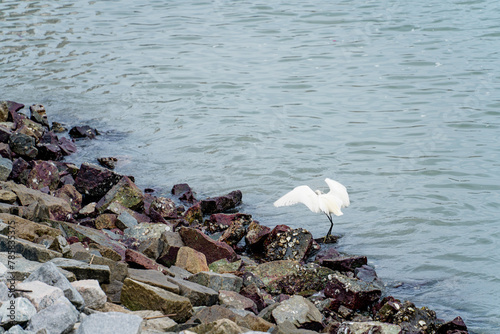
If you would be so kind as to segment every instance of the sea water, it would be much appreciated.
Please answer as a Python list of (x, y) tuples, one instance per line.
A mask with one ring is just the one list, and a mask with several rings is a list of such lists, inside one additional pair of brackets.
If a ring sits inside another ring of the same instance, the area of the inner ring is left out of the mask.
[(342, 236), (337, 247), (347, 253), (366, 255), (387, 287), (385, 293), (436, 310), (439, 317), (449, 321), (460, 314), (473, 333), (497, 333), (500, 327), (500, 150), (499, 146), (500, 86), (500, 7), (497, 1), (432, 0), (416, 1), (254, 1), (145, 1), (133, 0), (97, 1), (0, 1), (0, 99), (45, 106), (50, 120), (62, 122), (69, 126), (89, 124), (103, 133), (97, 140), (78, 142), (80, 153), (69, 159), (78, 163), (104, 156), (119, 157), (118, 172), (134, 175), (139, 186), (155, 188), (158, 194), (168, 195), (172, 184), (188, 182), (200, 198), (221, 195), (239, 188), (243, 193), (242, 210), (270, 228), (278, 224), (307, 228), (316, 237), (322, 237), (330, 226), (325, 216), (311, 213), (304, 205), (276, 208), (271, 203), (296, 186), (304, 184), (327, 192), (326, 176), (345, 184), (351, 196), (351, 206), (336, 218), (333, 232)]

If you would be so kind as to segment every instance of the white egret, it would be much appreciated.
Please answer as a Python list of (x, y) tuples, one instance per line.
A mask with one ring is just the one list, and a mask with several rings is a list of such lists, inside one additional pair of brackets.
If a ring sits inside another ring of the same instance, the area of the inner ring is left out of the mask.
[(348, 194), (345, 186), (338, 182), (326, 177), (325, 181), (331, 190), (327, 193), (323, 193), (319, 190), (313, 191), (310, 187), (305, 185), (297, 187), (273, 203), (277, 207), (295, 205), (293, 204), (301, 203), (305, 205), (313, 212), (318, 213), (322, 212), (326, 214), (331, 224), (331, 226), (324, 240), (326, 241), (330, 234), (333, 226), (332, 213), (337, 216), (343, 215), (341, 208), (347, 207), (350, 203)]

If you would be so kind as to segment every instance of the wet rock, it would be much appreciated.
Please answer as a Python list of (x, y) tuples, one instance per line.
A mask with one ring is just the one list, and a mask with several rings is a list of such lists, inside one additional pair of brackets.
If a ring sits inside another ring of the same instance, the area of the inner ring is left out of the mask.
[(267, 239), (268, 236), (271, 232), (271, 228), (261, 225), (257, 221), (252, 221), (249, 225), (247, 229), (247, 233), (245, 237), (245, 241), (247, 245), (254, 251), (259, 251), (262, 247), (263, 242)]
[(93, 200), (99, 200), (115, 185), (121, 180), (123, 176), (115, 173), (108, 169), (95, 165), (87, 163), (83, 163), (75, 179), (75, 187), (81, 194), (87, 197), (89, 202)]
[(251, 215), (239, 213), (235, 214), (228, 214), (218, 213), (216, 214), (212, 214), (209, 219), (204, 222), (204, 224), (207, 228), (208, 231), (212, 234), (218, 232), (224, 231), (237, 221), (241, 221), (244, 225), (248, 225), (252, 222)]
[(198, 203), (188, 208), (184, 213), (184, 218), (187, 222), (191, 224), (194, 223), (201, 223), (203, 220), (203, 213), (201, 209), (201, 207), (199, 203)]
[(248, 221), (238, 220), (234, 220), (231, 225), (227, 228), (219, 239), (219, 241), (225, 242), (232, 247), (235, 248), (238, 244), (243, 238), (246, 234), (248, 225)]
[(362, 281), (373, 284), (373, 285), (382, 289), (384, 285), (382, 281), (379, 279), (375, 270), (373, 267), (367, 265), (363, 265), (363, 266), (356, 268), (354, 272), (355, 272), (355, 277), (361, 280)]
[(187, 281), (183, 279), (175, 277), (167, 277), (167, 280), (172, 283), (177, 285), (179, 288), (180, 294), (185, 297), (188, 298), (193, 306), (210, 306), (216, 304), (218, 300), (218, 292), (214, 290), (199, 284)]
[(26, 185), (32, 189), (39, 190), (45, 187), (49, 187), (50, 190), (53, 191), (57, 189), (60, 181), (58, 169), (54, 163), (49, 161), (39, 161), (34, 162), (33, 167), (28, 176), (27, 184)]
[(160, 271), (164, 274), (169, 275), (169, 270), (165, 267), (157, 263), (153, 260), (149, 258), (141, 253), (134, 251), (128, 248), (125, 252), (125, 262), (127, 262), (131, 268), (144, 269), (152, 269)]
[(25, 290), (24, 292), (20, 292), (20, 296), (28, 299), (36, 309), (38, 312), (43, 309), (54, 304), (59, 298), (64, 297), (64, 293), (60, 288), (54, 287), (42, 282), (38, 281), (34, 281), (30, 282), (22, 282), (16, 285), (16, 289)]
[[(14, 299), (7, 303), (3, 303), (0, 307), (0, 326), (4, 327), (8, 327), (19, 324), (23, 325), (27, 323), (36, 313), (36, 309), (29, 300), (23, 297), (19, 297)], [(9, 307), (13, 307), (15, 311), (14, 314), (11, 313)]]
[(97, 333), (102, 334), (113, 334), (117, 333), (124, 334), (135, 334), (140, 333), (141, 324), (143, 319), (137, 315), (118, 312), (107, 312), (105, 313), (94, 313), (84, 318), (76, 332), (76, 334), (93, 334)]
[(127, 208), (134, 210), (142, 207), (144, 200), (144, 196), (141, 190), (125, 175), (121, 180), (110, 189), (101, 200), (98, 201), (96, 208), (99, 212), (104, 212), (108, 207), (111, 203), (116, 202), (122, 205)]
[(0, 181), (6, 181), (9, 176), (11, 173), (13, 168), (13, 164), (10, 159), (5, 158), (1, 157), (3, 158), (0, 158)]
[(122, 304), (131, 310), (158, 310), (165, 314), (176, 314), (170, 317), (179, 323), (185, 321), (192, 315), (192, 305), (188, 298), (175, 294), (157, 287), (152, 286), (144, 283), (127, 278), (124, 282), (121, 295), (121, 300)]
[(117, 216), (114, 214), (110, 214), (106, 213), (100, 215), (95, 219), (95, 223), (94, 224), (95, 228), (100, 230), (103, 229), (111, 229), (116, 228), (116, 226)]
[(226, 307), (235, 309), (239, 310), (243, 310), (250, 311), (254, 313), (258, 313), (257, 307), (254, 301), (250, 299), (245, 297), (234, 291), (220, 290), (219, 293), (219, 304)]
[(62, 159), (63, 155), (63, 153), (59, 145), (55, 144), (39, 143), (37, 144), (38, 154), (38, 159), (45, 160), (52, 160), (57, 161)]
[(81, 208), (82, 202), (82, 195), (78, 192), (74, 186), (69, 184), (65, 184), (55, 192), (55, 197), (61, 198), (67, 201), (70, 205), (74, 213), (78, 212)]
[(25, 258), (32, 261), (45, 262), (57, 257), (61, 257), (63, 255), (51, 250), (46, 249), (45, 246), (33, 243), (25, 240), (19, 239), (10, 239), (6, 236), (0, 234), (0, 250), (4, 251), (9, 250), (13, 250), (17, 253), (22, 255)]
[(117, 158), (113, 157), (99, 157), (101, 158), (97, 158), (97, 160), (101, 166), (111, 169), (114, 169), (118, 160)]
[(366, 256), (345, 255), (338, 253), (330, 257), (323, 257), (316, 261), (320, 264), (320, 265), (337, 271), (345, 272), (347, 271), (354, 272), (356, 268), (362, 267), (362, 266), (367, 264), (367, 260)]
[(430, 310), (426, 307), (418, 308), (412, 303), (408, 301), (405, 301), (402, 306), (394, 316), (392, 322), (397, 325), (401, 327), (403, 331), (409, 333), (422, 331), (426, 333), (431, 333), (435, 332), (440, 324), (436, 317), (435, 311)]
[(63, 138), (60, 138), (57, 144), (59, 147), (63, 155), (66, 156), (73, 154), (77, 152), (77, 148), (74, 142), (71, 140), (65, 137), (61, 137)]
[(282, 302), (271, 312), (278, 325), (282, 324), (286, 321), (290, 321), (296, 327), (300, 327), (307, 323), (321, 323), (323, 316), (315, 306), (313, 303), (301, 296), (295, 295), (289, 299)]
[(29, 119), (25, 118), (24, 118), (17, 124), (18, 128), (16, 132), (18, 133), (22, 133), (35, 138), (35, 142), (39, 142), (39, 141), (43, 135), (46, 129), (41, 125)]
[(215, 241), (211, 239), (200, 231), (195, 229), (191, 228), (182, 227), (179, 231), (181, 237), (185, 245), (192, 248), (205, 254), (208, 264), (221, 259), (225, 258), (231, 262), (237, 260), (237, 255), (233, 249), (228, 245), (222, 242)]
[(338, 333), (345, 333), (360, 334), (369, 333), (392, 334), (397, 334), (401, 333), (401, 327), (397, 325), (379, 322), (343, 322), (338, 329)]
[(65, 220), (72, 212), (71, 206), (66, 200), (49, 195), (29, 188), (23, 185), (17, 184), (11, 181), (8, 182), (0, 182), (0, 187), (7, 190), (14, 192), (23, 206), (28, 206), (33, 203), (35, 203), (46, 206), (48, 209), (51, 219), (58, 220)]
[(456, 318), (449, 322), (447, 322), (439, 326), (436, 332), (436, 334), (468, 334), (468, 330), (462, 318), (460, 317), (456, 317)]
[(239, 277), (235, 275), (231, 274), (220, 274), (212, 272), (205, 271), (203, 272), (199, 272), (189, 277), (188, 280), (189, 281), (208, 287), (216, 291), (223, 290), (239, 292), (243, 284), (243, 280)]
[(47, 262), (42, 265), (31, 274), (24, 282), (40, 281), (49, 285), (59, 288), (63, 291), (66, 298), (74, 305), (79, 309), (83, 308), (84, 304), (84, 301), (82, 297), (74, 287), (72, 287), (70, 283), (66, 277), (60, 272), (55, 264), (51, 262)]
[(62, 124), (58, 122), (52, 122), (51, 132), (52, 131), (56, 133), (62, 133), (67, 131), (67, 128)]
[(301, 228), (295, 229), (287, 229), (283, 230), (283, 225), (279, 225), (274, 228), (268, 237), (264, 245), (266, 249), (265, 256), (269, 261), (282, 260), (303, 260), (312, 245), (313, 238), (310, 232)]
[(185, 184), (178, 184), (174, 185), (171, 191), (171, 193), (175, 196), (176, 196), (181, 200), (189, 203), (193, 203), (196, 202), (193, 191), (192, 190), (189, 185), (184, 183)]
[(50, 262), (54, 264), (58, 267), (71, 272), (75, 274), (76, 278), (79, 280), (84, 280), (93, 279), (97, 280), (101, 283), (110, 283), (110, 270), (108, 266), (104, 265), (90, 264), (80, 261), (71, 259), (61, 258), (53, 258)]
[(9, 107), (7, 103), (7, 101), (0, 101), (0, 122), (5, 122), (8, 120), (9, 112)]
[(79, 313), (71, 303), (60, 302), (55, 304), (48, 306), (32, 317), (26, 329), (38, 333), (45, 331), (49, 333), (67, 333), (72, 330), (79, 317)]
[(166, 266), (172, 266), (176, 261), (178, 252), (180, 248), (184, 246), (184, 243), (179, 233), (170, 231), (163, 231), (160, 237), (160, 240), (163, 244), (163, 248), (161, 253), (157, 260), (157, 262)]
[(38, 150), (36, 147), (36, 142), (34, 138), (22, 133), (15, 133), (10, 136), (8, 141), (11, 151), (23, 157), (30, 159), (34, 159), (38, 154)]
[(72, 286), (80, 293), (83, 298), (85, 302), (85, 306), (92, 309), (98, 309), (103, 307), (107, 299), (106, 295), (99, 285), (99, 281), (94, 279), (88, 280), (79, 280), (71, 283)]
[(140, 269), (136, 269), (130, 268), (128, 271), (128, 277), (134, 280), (141, 282), (164, 289), (173, 293), (180, 294), (179, 286), (170, 282), (165, 275), (158, 271), (150, 269), (151, 270)]
[(34, 104), (29, 107), (30, 113), (30, 119), (34, 121), (47, 127), (49, 127), (48, 117), (47, 117), (45, 108), (43, 105), (39, 104)]
[(70, 129), (69, 134), (71, 137), (76, 139), (85, 138), (93, 139), (99, 134), (97, 130), (86, 125), (84, 126), (76, 126)]
[(183, 268), (190, 272), (194, 274), (205, 271), (209, 270), (207, 263), (206, 258), (204, 254), (193, 249), (185, 246), (180, 248), (178, 253), (175, 265), (179, 267)]
[(176, 218), (177, 216), (177, 209), (173, 201), (170, 199), (162, 197), (156, 197), (151, 204), (150, 209), (152, 209), (156, 211), (161, 217), (168, 218)]
[(17, 216), (5, 213), (0, 213), (0, 222), (2, 222), (6, 225), (0, 224), (0, 233), (5, 235), (9, 235), (9, 225), (11, 226), (10, 228), (14, 229), (16, 234), (16, 238), (18, 238), (33, 242), (34, 242), (38, 239), (46, 236), (54, 238), (61, 235), (61, 231), (54, 228), (27, 220)]
[(200, 203), (201, 209), (204, 215), (207, 215), (215, 213), (221, 213), (233, 209), (240, 204), (242, 199), (242, 195), (241, 191), (237, 190), (224, 196), (209, 198), (201, 201)]
[(339, 273), (334, 273), (329, 276), (330, 280), (326, 286), (324, 292), (326, 297), (335, 299), (339, 304), (354, 310), (364, 310), (372, 306), (376, 302), (378, 301), (381, 295), (381, 290), (370, 284), (356, 279), (350, 278)]

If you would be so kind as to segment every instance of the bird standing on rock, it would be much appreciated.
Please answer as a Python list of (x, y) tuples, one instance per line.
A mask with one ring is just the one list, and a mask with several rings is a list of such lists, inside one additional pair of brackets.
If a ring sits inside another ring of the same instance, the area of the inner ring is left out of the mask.
[(313, 191), (310, 187), (305, 185), (297, 187), (274, 202), (274, 207), (288, 206), (300, 203), (304, 204), (313, 212), (318, 213), (322, 212), (326, 214), (331, 224), (331, 226), (324, 240), (325, 242), (329, 237), (333, 228), (332, 213), (337, 216), (343, 215), (341, 208), (348, 207), (350, 203), (348, 194), (345, 186), (338, 182), (326, 177), (325, 181), (331, 190), (327, 193), (323, 193), (319, 190)]

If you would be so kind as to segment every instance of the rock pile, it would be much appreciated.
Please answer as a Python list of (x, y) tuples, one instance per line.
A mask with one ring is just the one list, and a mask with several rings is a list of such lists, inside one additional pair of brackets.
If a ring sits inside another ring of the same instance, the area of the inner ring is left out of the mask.
[(366, 257), (340, 254), (333, 248), (322, 248), (307, 230), (280, 225), (270, 228), (262, 225), (247, 214), (235, 212), (243, 197), (238, 190), (222, 196), (198, 200), (188, 184), (173, 185), (172, 194), (174, 198), (158, 196), (138, 188), (132, 176), (121, 175), (112, 170), (117, 159), (107, 157), (100, 160), (104, 167), (89, 163), (76, 166), (62, 159), (77, 150), (74, 140), (95, 140), (99, 132), (87, 126), (75, 126), (65, 137), (59, 124), (50, 127), (45, 108), (40, 105), (30, 106), (30, 117), (19, 112), (24, 106), (13, 101), (0, 102), (0, 266), (0, 332), (13, 333), (254, 333), (429, 333), (450, 334), (467, 333), (467, 328), (459, 317), (447, 323), (438, 320), (434, 312), (391, 297), (381, 299), (382, 289), (374, 270), (368, 266)]

